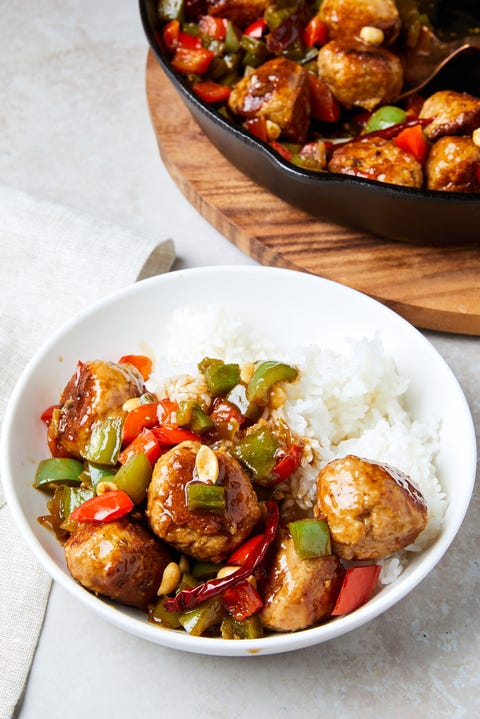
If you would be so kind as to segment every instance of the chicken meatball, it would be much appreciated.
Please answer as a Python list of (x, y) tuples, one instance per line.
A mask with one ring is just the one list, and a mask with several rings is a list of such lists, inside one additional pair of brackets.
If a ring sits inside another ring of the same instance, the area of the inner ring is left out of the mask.
[(263, 117), (275, 123), (280, 127), (282, 135), (286, 138), (300, 143), (305, 141), (308, 132), (310, 109), (309, 85), (306, 71), (297, 63), (286, 58), (276, 58), (266, 62), (249, 75), (242, 78), (232, 90), (228, 102), (230, 110), (235, 114), (247, 118)]
[(334, 40), (320, 48), (317, 59), (319, 76), (329, 88), (339, 103), (348, 109), (359, 107), (372, 112), (379, 104), (387, 104), (395, 101), (401, 92), (403, 81), (403, 68), (399, 58), (384, 48), (357, 42)]
[(398, 35), (401, 27), (401, 20), (395, 2), (391, 0), (323, 0), (319, 13), (321, 19), (328, 27), (330, 39), (358, 38), (363, 27), (374, 27), (382, 30), (387, 43), (393, 42)]
[(469, 94), (445, 90), (435, 93), (425, 101), (419, 114), (420, 119), (432, 119), (432, 122), (424, 127), (425, 134), (430, 140), (434, 141), (445, 135), (469, 135), (480, 126), (480, 99)]
[(155, 466), (149, 488), (146, 514), (153, 532), (167, 543), (196, 559), (217, 562), (221, 561), (247, 538), (261, 517), (261, 511), (249, 478), (237, 460), (225, 451), (215, 451), (219, 468), (217, 483), (225, 488), (226, 510), (221, 512), (190, 510), (187, 505), (186, 486), (195, 479), (195, 459), (201, 443), (188, 441), (177, 445), (159, 459)]
[(48, 433), (51, 440), (72, 456), (89, 459), (88, 448), (94, 426), (106, 418), (122, 418), (127, 414), (122, 408), (123, 403), (130, 398), (140, 396), (143, 390), (143, 379), (140, 373), (133, 365), (108, 362), (98, 360), (87, 362), (78, 362), (76, 371), (62, 392), (58, 409), (54, 410)]
[(466, 136), (443, 136), (432, 146), (426, 165), (426, 176), (428, 189), (456, 192), (480, 192), (480, 179), (477, 171), (480, 166), (480, 147), (474, 144), (471, 138)]
[(348, 455), (344, 458), (331, 461), (321, 470), (317, 482), (317, 502), (315, 506), (315, 516), (327, 519), (331, 535), (333, 551), (343, 559), (375, 561), (411, 544), (427, 524), (427, 508), (424, 498), (403, 473), (390, 466)]
[(262, 16), (270, 3), (270, 0), (207, 0), (208, 15), (210, 15), (228, 19), (240, 27), (244, 28), (250, 23)]
[(263, 625), (267, 628), (279, 632), (296, 631), (304, 629), (327, 619), (333, 610), (341, 587), (345, 571), (337, 556), (329, 555), (306, 559), (300, 559), (295, 550), (293, 540), (287, 527), (282, 527), (278, 533), (270, 566), (267, 571), (265, 585), (262, 591), (264, 606), (260, 615)]
[(328, 171), (365, 178), (386, 183), (418, 188), (422, 187), (423, 181), (422, 167), (412, 154), (396, 146), (392, 141), (379, 137), (366, 137), (344, 144), (334, 151), (328, 165)]
[(110, 522), (81, 524), (77, 530), (71, 534), (64, 546), (65, 555), (68, 568), (73, 577), (88, 590), (108, 597), (123, 604), (144, 608), (155, 598), (165, 568), (170, 560), (167, 550), (140, 525), (126, 518)]

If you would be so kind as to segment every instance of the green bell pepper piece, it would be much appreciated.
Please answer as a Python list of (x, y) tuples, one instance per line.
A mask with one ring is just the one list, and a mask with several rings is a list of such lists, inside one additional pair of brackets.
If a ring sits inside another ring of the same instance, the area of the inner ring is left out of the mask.
[(211, 562), (196, 561), (192, 568), (192, 575), (196, 578), (204, 580), (205, 579), (210, 579), (216, 577), (218, 572), (222, 565)]
[(281, 444), (267, 425), (260, 425), (242, 438), (240, 441), (230, 448), (230, 452), (252, 473), (254, 482), (261, 484), (271, 484), (272, 479), (270, 475), (276, 463), (275, 454)]
[(225, 396), (236, 385), (240, 382), (240, 368), (238, 364), (229, 364), (225, 363), (221, 360), (206, 357), (198, 364), (198, 368), (204, 376), (208, 392), (212, 397)]
[(126, 492), (135, 504), (139, 504), (145, 499), (148, 487), (150, 483), (152, 475), (152, 467), (148, 459), (145, 454), (139, 453), (130, 457), (125, 464), (120, 467), (113, 479), (116, 486)]
[(393, 106), (385, 105), (374, 112), (369, 119), (365, 128), (366, 132), (370, 132), (385, 129), (394, 125), (404, 122), (406, 118), (406, 112), (400, 108)]
[(240, 48), (240, 42), (242, 35), (241, 30), (234, 25), (231, 20), (228, 20), (227, 23), (225, 39), (224, 38), (225, 49), (227, 53), (236, 53)]
[(51, 490), (57, 485), (61, 484), (80, 485), (82, 481), (81, 475), (84, 469), (83, 463), (77, 460), (68, 458), (50, 458), (40, 462), (37, 468), (33, 486), (36, 488)]
[(94, 495), (93, 489), (89, 488), (65, 486), (63, 491), (61, 500), (62, 508), (62, 514), (66, 521), (68, 520), (72, 511), (77, 507), (84, 503), (86, 500), (91, 499)]
[(164, 597), (157, 601), (149, 611), (148, 620), (165, 628), (173, 629), (177, 629), (181, 627), (179, 619), (181, 612), (175, 612), (169, 611), (164, 608), (164, 603), (168, 597)]
[(184, 4), (183, 0), (159, 0), (158, 5), (158, 15), (161, 21), (179, 20), (182, 21), (184, 16)]
[(101, 465), (96, 464), (92, 462), (87, 462), (87, 472), (91, 482), (92, 486), (95, 490), (98, 484), (103, 481), (113, 481), (115, 473), (113, 467), (109, 467)]
[(292, 536), (295, 550), (300, 559), (307, 559), (331, 554), (331, 542), (329, 529), (326, 521), (307, 518), (289, 522), (288, 526)]
[(89, 443), (84, 452), (84, 455), (87, 460), (98, 464), (114, 466), (117, 462), (118, 455), (120, 451), (122, 443), (122, 433), (123, 419), (119, 417), (116, 417), (96, 422), (93, 427)]
[(225, 615), (225, 609), (222, 601), (220, 597), (213, 597), (200, 605), (194, 609), (184, 613), (179, 616), (179, 622), (190, 635), (197, 636), (201, 636), (207, 629), (220, 623)]
[(263, 626), (260, 618), (258, 615), (254, 615), (244, 620), (237, 620), (232, 617), (227, 617), (222, 621), (221, 628), (221, 634), (223, 639), (255, 639), (263, 637)]
[(268, 402), (270, 389), (276, 383), (280, 381), (294, 381), (298, 375), (298, 370), (292, 366), (281, 362), (271, 361), (263, 361), (257, 365), (253, 375), (248, 384), (246, 394), (249, 401), (261, 406), (265, 406)]
[(178, 424), (183, 427), (187, 426), (192, 431), (198, 434), (202, 434), (215, 426), (213, 421), (211, 419), (204, 411), (200, 405), (196, 400), (180, 401), (176, 415), (176, 419)]
[(220, 485), (207, 484), (203, 482), (194, 482), (189, 483), (186, 488), (187, 506), (190, 511), (222, 513), (226, 510), (225, 488)]

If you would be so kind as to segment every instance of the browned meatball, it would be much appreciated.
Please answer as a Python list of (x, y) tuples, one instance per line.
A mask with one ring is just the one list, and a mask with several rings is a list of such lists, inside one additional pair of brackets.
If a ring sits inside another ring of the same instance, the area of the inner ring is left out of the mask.
[(249, 75), (241, 79), (233, 89), (228, 100), (230, 110), (235, 114), (248, 118), (262, 117), (275, 123), (279, 126), (284, 137), (297, 142), (304, 142), (307, 135), (310, 111), (309, 83), (306, 71), (297, 63), (285, 58), (275, 58), (265, 63)]
[(427, 524), (427, 507), (423, 496), (411, 483), (406, 475), (390, 466), (348, 455), (344, 458), (332, 461), (321, 470), (317, 482), (317, 502), (314, 515), (326, 518), (330, 529), (333, 551), (344, 559), (375, 561), (411, 544)]
[(394, 102), (399, 96), (403, 83), (403, 69), (399, 58), (384, 48), (353, 41), (340, 41), (334, 40), (320, 48), (317, 61), (319, 77), (324, 81), (340, 104), (346, 108), (359, 107), (372, 112), (378, 105)]
[(143, 390), (143, 377), (133, 365), (108, 362), (97, 360), (88, 362), (78, 362), (76, 371), (62, 392), (58, 409), (55, 410), (49, 428), (49, 437), (70, 454), (77, 457), (88, 458), (87, 449), (94, 424), (109, 417), (124, 417), (126, 413), (122, 409), (123, 404), (128, 398), (140, 396)]
[(73, 577), (88, 590), (103, 595), (127, 605), (143, 608), (155, 598), (164, 570), (170, 560), (167, 550), (154, 539), (145, 528), (129, 519), (123, 518), (110, 522), (81, 524), (65, 543), (64, 547), (67, 565)]
[(309, 559), (300, 559), (295, 550), (292, 537), (287, 527), (282, 527), (276, 540), (272, 562), (268, 570), (265, 586), (263, 590), (264, 606), (260, 615), (263, 625), (269, 629), (280, 632), (295, 631), (307, 628), (328, 618), (333, 610), (343, 579), (345, 571), (338, 558), (332, 554)]
[(456, 137), (444, 136), (437, 141), (432, 147), (426, 165), (427, 189), (457, 192), (480, 192), (480, 182), (478, 172), (480, 165), (480, 147), (474, 144), (471, 138), (466, 136), (460, 136)]
[(179, 550), (197, 559), (217, 562), (221, 561), (247, 538), (262, 516), (257, 498), (249, 478), (236, 459), (226, 452), (219, 450), (215, 452), (219, 467), (219, 474), (217, 483), (225, 487), (226, 508), (225, 512), (204, 512), (188, 510), (186, 499), (186, 485), (194, 479), (195, 459), (201, 445), (197, 442), (182, 442), (161, 457), (156, 464), (148, 491), (148, 498), (146, 514), (153, 532), (165, 541)]
[(334, 151), (328, 165), (328, 171), (365, 178), (387, 183), (419, 188), (423, 186), (423, 178), (422, 167), (412, 154), (400, 149), (392, 142), (380, 137), (367, 137), (344, 144)]
[(395, 2), (391, 0), (323, 0), (319, 11), (320, 17), (328, 26), (330, 39), (349, 38), (359, 37), (361, 29), (366, 26), (374, 27), (380, 29), (384, 34), (386, 42), (393, 42), (398, 35), (401, 25), (400, 17)]
[(445, 135), (469, 135), (480, 126), (480, 99), (466, 93), (461, 93), (447, 90), (435, 93), (425, 101), (419, 114), (421, 119), (433, 119), (424, 129), (425, 133), (430, 140), (435, 140)]
[(241, 27), (245, 27), (250, 23), (262, 16), (270, 3), (270, 0), (207, 0), (208, 15), (216, 16), (229, 19), (233, 22)]

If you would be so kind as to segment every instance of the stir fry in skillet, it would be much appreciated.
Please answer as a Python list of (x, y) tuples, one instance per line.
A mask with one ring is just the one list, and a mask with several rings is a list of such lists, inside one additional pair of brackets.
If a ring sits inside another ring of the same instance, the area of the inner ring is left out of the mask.
[(285, 388), (300, 381), (298, 368), (275, 360), (240, 365), (205, 356), (198, 366), (198, 377), (178, 378), (175, 396), (155, 396), (144, 386), (152, 368), (150, 359), (128, 354), (117, 363), (101, 361), (80, 362), (57, 403), (41, 415), (47, 426), (51, 457), (39, 463), (33, 486), (49, 493), (48, 514), (39, 518), (63, 542), (67, 565), (73, 577), (89, 591), (147, 611), (149, 620), (165, 628), (232, 639), (259, 638), (266, 632), (295, 632), (353, 611), (370, 598), (378, 581), (382, 558), (412, 543), (427, 525), (427, 506), (422, 496), (405, 475), (392, 467), (351, 455), (325, 464), (317, 479), (317, 503), (311, 512), (281, 505), (287, 485), (302, 465), (311, 462), (307, 439), (293, 432), (275, 413), (285, 400)]
[(285, 159), (310, 171), (338, 173), (412, 188), (480, 193), (480, 97), (447, 89), (424, 95), (406, 92), (407, 55), (417, 47), (422, 27), (432, 28), (426, 11), (435, 14), (431, 2), (406, 0), (158, 0), (158, 13), (164, 48), (174, 70), (183, 77), (197, 95), (231, 121), (274, 148)]

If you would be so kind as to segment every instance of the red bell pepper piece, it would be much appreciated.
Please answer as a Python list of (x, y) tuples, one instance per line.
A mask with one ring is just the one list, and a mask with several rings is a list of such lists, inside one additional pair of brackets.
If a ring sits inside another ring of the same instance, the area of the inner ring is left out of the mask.
[(222, 41), (225, 39), (227, 26), (227, 20), (223, 18), (220, 18), (209, 15), (205, 15), (199, 18), (198, 25), (199, 29), (215, 40)]
[(41, 421), (43, 421), (48, 427), (52, 421), (53, 411), (59, 407), (57, 403), (56, 405), (52, 405), (48, 407), (44, 410), (40, 416)]
[(288, 161), (291, 161), (293, 154), (289, 149), (285, 147), (281, 144), (275, 141), (271, 141), (269, 144), (273, 149), (285, 159)]
[(267, 26), (265, 19), (261, 17), (250, 24), (243, 32), (243, 34), (253, 38), (260, 39), (264, 33)]
[(165, 445), (172, 446), (184, 441), (201, 441), (200, 435), (189, 430), (181, 428), (162, 425), (163, 426), (154, 427), (152, 430), (160, 444)]
[(228, 566), (244, 566), (252, 552), (254, 553), (257, 547), (263, 540), (263, 534), (257, 535), (250, 538), (242, 545), (235, 550), (229, 557), (227, 562)]
[(192, 87), (193, 91), (205, 102), (214, 103), (222, 102), (228, 98), (231, 92), (231, 88), (225, 85), (222, 85), (213, 81), (205, 80), (205, 81), (194, 83)]
[(163, 37), (165, 45), (168, 50), (173, 53), (178, 45), (179, 36), (180, 30), (180, 22), (177, 20), (172, 20), (166, 24), (163, 30)]
[(429, 151), (429, 146), (423, 130), (420, 124), (417, 124), (412, 127), (405, 128), (397, 135), (392, 140), (395, 145), (404, 150), (412, 154), (421, 165), (425, 161)]
[(336, 100), (327, 85), (318, 77), (309, 71), (307, 75), (309, 81), (310, 91), (311, 116), (315, 119), (324, 122), (336, 122), (339, 118), (341, 111), (340, 105)]
[(217, 596), (225, 592), (225, 590), (248, 578), (264, 559), (268, 549), (276, 535), (280, 517), (278, 505), (273, 501), (266, 501), (267, 515), (264, 533), (261, 535), (262, 539), (257, 546), (255, 551), (250, 553), (246, 562), (241, 568), (226, 577), (216, 578), (202, 583), (191, 589), (183, 590), (177, 593), (175, 597), (170, 598), (164, 602), (164, 608), (170, 611), (187, 611), (194, 608), (211, 597)]
[(119, 364), (132, 364), (141, 374), (144, 380), (148, 379), (151, 373), (153, 364), (151, 359), (149, 357), (142, 355), (123, 355), (119, 360)]
[(156, 436), (152, 430), (144, 428), (138, 436), (124, 449), (118, 454), (118, 460), (122, 465), (126, 463), (130, 457), (141, 453), (145, 454), (151, 465), (153, 466), (162, 453), (162, 449)]
[(160, 423), (169, 425), (170, 426), (177, 426), (174, 421), (173, 418), (175, 414), (178, 409), (178, 403), (167, 398), (162, 398), (164, 399), (159, 400), (157, 413), (158, 417)]
[(303, 36), (304, 45), (309, 48), (326, 44), (328, 37), (328, 26), (320, 19), (319, 15), (315, 15), (306, 25)]
[(273, 473), (277, 478), (278, 482), (282, 482), (286, 479), (299, 467), (302, 455), (302, 447), (292, 444), (287, 452), (277, 463), (273, 469)]
[(254, 136), (263, 141), (268, 142), (268, 136), (266, 120), (264, 117), (256, 117), (258, 118), (253, 118), (245, 122), (244, 127), (249, 132)]
[(159, 403), (147, 403), (149, 404), (140, 405), (129, 412), (125, 419), (122, 430), (122, 445), (125, 446), (130, 444), (140, 433), (145, 428), (151, 428), (159, 424), (158, 411)]
[(244, 580), (226, 589), (223, 595), (223, 603), (228, 612), (237, 620), (241, 621), (249, 617), (263, 607), (263, 601), (253, 585), (248, 580)]
[(381, 569), (380, 565), (368, 565), (366, 566), (351, 567), (347, 569), (332, 615), (336, 616), (350, 613), (364, 604), (370, 597), (376, 585)]
[(206, 73), (215, 55), (214, 51), (201, 47), (186, 47), (179, 45), (172, 60), (172, 67), (177, 71), (183, 74), (198, 74), (202, 75)]
[(219, 397), (214, 400), (212, 410), (209, 416), (212, 421), (216, 424), (220, 424), (227, 423), (233, 420), (241, 427), (246, 419), (237, 406), (231, 402), (220, 397)]
[(98, 495), (86, 501), (74, 509), (70, 516), (73, 520), (81, 523), (94, 522), (103, 522), (112, 521), (121, 517), (129, 513), (133, 509), (134, 504), (128, 494), (122, 490), (114, 490)]
[(203, 48), (202, 42), (200, 36), (194, 35), (180, 31), (178, 39), (178, 45), (185, 48), (194, 49), (198, 49)]

